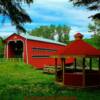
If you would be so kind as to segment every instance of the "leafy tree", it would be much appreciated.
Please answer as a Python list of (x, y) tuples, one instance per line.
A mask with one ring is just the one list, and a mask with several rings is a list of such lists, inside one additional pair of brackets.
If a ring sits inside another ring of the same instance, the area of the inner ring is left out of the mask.
[(4, 54), (4, 46), (3, 39), (4, 38), (0, 37), (0, 58), (2, 58)]
[(96, 34), (97, 30), (96, 32), (96, 26), (91, 24), (88, 25), (89, 31), (90, 32), (92, 32)]
[(100, 34), (100, 20), (96, 20), (98, 19), (92, 21), (94, 22), (91, 24), (89, 24), (88, 29), (89, 27), (89, 32), (94, 32), (96, 34)]
[(59, 38), (59, 42), (61, 42), (68, 43), (69, 39), (69, 33), (71, 28), (65, 25), (61, 26), (62, 25), (54, 26), (56, 25), (52, 25), (48, 26), (40, 26), (40, 27), (33, 30), (28, 33), (34, 36), (43, 37), (45, 38), (54, 40), (54, 35), (57, 34), (58, 34)]
[(94, 15), (88, 17), (92, 17), (94, 22), (93, 24), (89, 24), (89, 30), (90, 32), (94, 32), (95, 33), (92, 38), (92, 40), (93, 40), (96, 47), (99, 48), (100, 48), (100, 4), (100, 0), (68, 0), (72, 2), (74, 2), (72, 3), (76, 6), (85, 6), (90, 10), (95, 10), (99, 11), (99, 12)]
[[(22, 3), (24, 3), (28, 4), (33, 3), (33, 0), (0, 0), (0, 14), (4, 16), (7, 16), (11, 19), (12, 25), (15, 25), (17, 30), (20, 31), (26, 32), (25, 27), (24, 29), (23, 24), (27, 22), (31, 22), (31, 19), (24, 9), (22, 7)], [(4, 18), (3, 21), (4, 23)]]
[(88, 25), (90, 26), (88, 27), (90, 32), (94, 32), (94, 36), (93, 34), (92, 39), (95, 45), (99, 50), (100, 48), (100, 20), (94, 20), (94, 23)]
[[(100, 11), (100, 0), (71, 0), (69, 1), (74, 2), (72, 3), (76, 6), (85, 6), (90, 10), (96, 10)], [(94, 19), (100, 19), (100, 12), (96, 13), (97, 14), (90, 16)]]

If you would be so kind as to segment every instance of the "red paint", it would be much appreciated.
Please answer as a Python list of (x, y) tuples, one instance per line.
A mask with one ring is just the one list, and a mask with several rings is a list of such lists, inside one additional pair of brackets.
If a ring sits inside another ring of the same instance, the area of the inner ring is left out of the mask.
[[(35, 40), (31, 40), (27, 39), (27, 40), (23, 37), (19, 35), (15, 34), (14, 34), (10, 36), (5, 40), (5, 43), (8, 44), (10, 40), (11, 41), (17, 41), (19, 40), (23, 42), (23, 54), (24, 62), (27, 63), (27, 58), (28, 60), (28, 64), (30, 64), (37, 68), (42, 68), (46, 65), (55, 65), (55, 61), (54, 58), (49, 58), (51, 57), (47, 58), (32, 58), (32, 56), (39, 56), (37, 55), (42, 56), (50, 56), (59, 51), (63, 49), (65, 46), (63, 45), (52, 43), (40, 41)], [(8, 49), (9, 49), (8, 52), (8, 58), (14, 57), (13, 56), (14, 54), (12, 49), (10, 45), (8, 45)], [(32, 48), (43, 48), (57, 50), (55, 53), (55, 51), (49, 52), (46, 50), (39, 50), (41, 51), (36, 50), (32, 50)], [(7, 57), (7, 46), (6, 46), (5, 51), (5, 57)], [(27, 42), (27, 46), (26, 44)]]
[(72, 64), (75, 60), (75, 58), (71, 57), (67, 58), (66, 59), (65, 65), (66, 64)]
[(49, 55), (50, 56), (54, 54), (55, 52), (40, 51), (39, 52), (37, 51), (32, 51), (32, 47), (45, 48), (52, 49), (56, 49), (58, 51), (63, 48), (65, 47), (57, 44), (54, 44), (48, 43), (37, 41), (33, 41), (29, 40), (28, 43), (28, 48), (29, 56), (28, 54), (29, 64), (33, 64), (31, 65), (36, 66), (39, 68), (43, 68), (43, 66), (48, 65), (55, 65), (55, 60), (52, 58), (32, 58), (33, 55), (41, 55), (39, 56), (44, 55), (44, 56)]
[(59, 52), (58, 54), (61, 55), (72, 56), (70, 55), (75, 56), (100, 56), (100, 50), (98, 50), (94, 47), (91, 45), (87, 43), (83, 40), (82, 39), (83, 35), (82, 35), (79, 33), (74, 35), (76, 36), (74, 37), (77, 37), (76, 40), (75, 40), (71, 43), (66, 46), (64, 50)]
[(81, 73), (65, 73), (64, 76), (64, 84), (68, 86), (82, 86), (83, 84), (83, 74)]
[[(64, 75), (64, 85), (71, 87), (81, 87), (96, 86), (100, 86), (100, 71), (93, 71), (89, 70), (88, 72), (85, 68), (85, 72), (81, 71), (81, 72), (76, 71), (78, 70), (68, 72), (67, 68), (66, 70), (67, 71), (63, 73)], [(69, 57), (67, 56), (73, 57), (73, 56), (78, 57), (78, 56), (82, 57), (80, 56), (91, 57), (100, 57), (100, 50), (98, 50), (89, 44), (87, 43), (83, 40), (82, 41), (83, 35), (79, 33), (75, 34), (75, 40), (71, 43), (67, 45), (64, 49), (63, 48), (61, 52), (60, 50), (58, 54), (61, 56), (65, 56)], [(74, 61), (74, 57), (72, 60), (72, 58), (70, 58), (67, 63), (70, 63), (71, 60), (71, 62)], [(58, 75), (57, 77), (59, 77)]]

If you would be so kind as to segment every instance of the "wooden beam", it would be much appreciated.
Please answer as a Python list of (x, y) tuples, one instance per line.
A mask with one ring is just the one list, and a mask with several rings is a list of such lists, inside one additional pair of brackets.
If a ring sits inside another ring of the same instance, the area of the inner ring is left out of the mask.
[(83, 86), (84, 88), (86, 84), (85, 83), (85, 58), (83, 58)]
[(90, 68), (88, 69), (92, 70), (92, 58), (90, 56), (90, 65), (89, 63)]
[(85, 56), (83, 59), (83, 67), (85, 67)]
[(99, 58), (99, 72), (100, 70), (100, 56)]
[(57, 82), (57, 58), (55, 58), (55, 79)]
[(77, 62), (76, 61), (76, 57), (75, 59), (74, 70), (76, 71)]
[(64, 83), (64, 78), (65, 66), (65, 58), (62, 58), (62, 73), (63, 77), (62, 75), (63, 79), (63, 85)]
[(9, 43), (7, 43), (7, 48), (6, 46), (7, 50), (7, 60), (9, 57), (9, 49), (8, 51), (9, 47)]

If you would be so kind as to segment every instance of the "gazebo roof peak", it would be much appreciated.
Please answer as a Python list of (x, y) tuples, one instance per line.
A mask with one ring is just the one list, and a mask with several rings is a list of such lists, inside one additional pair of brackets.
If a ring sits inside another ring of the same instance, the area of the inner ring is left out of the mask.
[(78, 32), (78, 34), (77, 32), (74, 36), (75, 40), (79, 40), (83, 39), (83, 35), (82, 34)]
[(58, 53), (59, 55), (66, 56), (80, 56), (93, 57), (98, 57), (96, 56), (100, 57), (100, 50), (97, 49), (83, 40), (83, 38), (82, 40), (83, 36), (81, 33), (77, 33), (73, 36), (75, 37), (75, 41), (72, 42), (66, 46), (63, 50)]

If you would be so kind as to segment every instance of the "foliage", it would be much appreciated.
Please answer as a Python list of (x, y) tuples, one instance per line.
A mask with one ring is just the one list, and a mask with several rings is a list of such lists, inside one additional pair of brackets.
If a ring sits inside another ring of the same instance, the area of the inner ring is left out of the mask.
[[(73, 4), (76, 6), (85, 6), (90, 10), (96, 10), (100, 11), (100, 4), (100, 0), (69, 0), (74, 3)], [(90, 16), (94, 19), (100, 19), (100, 12), (99, 13), (95, 13), (97, 14)]]
[(40, 70), (33, 69), (32, 66), (24, 64), (25, 63), (1, 63), (0, 66), (0, 100), (24, 100), (25, 97), (38, 96), (64, 96), (71, 97), (75, 96), (78, 100), (87, 100), (88, 97), (88, 100), (99, 100), (100, 98), (100, 91), (99, 89), (93, 90), (89, 89), (85, 90), (78, 90), (68, 89), (64, 87), (58, 85), (54, 83), (55, 79), (54, 75), (42, 74), (44, 73)]
[(3, 40), (4, 39), (0, 38), (0, 57), (1, 59), (4, 55), (4, 45)]
[(100, 34), (100, 20), (93, 20), (93, 23), (89, 24), (89, 26), (88, 27), (90, 32), (94, 32), (96, 34)]
[(95, 34), (92, 36), (92, 40), (97, 48), (100, 49), (100, 20), (94, 20), (92, 24), (89, 24), (89, 28), (88, 26), (90, 32), (93, 32)]
[[(99, 67), (99, 60), (98, 62), (99, 58), (92, 58), (92, 69), (96, 69), (96, 71)], [(83, 58), (79, 57), (77, 57), (77, 62), (76, 62), (78, 67), (82, 68), (83, 64)], [(89, 69), (90, 65), (90, 58), (85, 58), (85, 67)]]
[[(92, 44), (97, 48), (100, 49), (100, 12), (98, 13), (94, 14), (96, 15), (89, 16), (93, 18), (93, 24), (89, 24), (88, 29), (89, 27), (89, 31), (94, 33), (94, 34), (91, 40), (95, 43)], [(71, 0), (69, 1), (74, 2), (72, 3), (76, 6), (85, 6), (90, 10), (96, 10), (100, 11), (100, 0)]]
[(84, 41), (85, 41), (93, 46), (97, 48), (97, 47), (92, 38), (88, 39), (84, 39)]
[[(100, 49), (100, 41), (99, 43), (100, 39), (100, 36), (97, 35), (93, 36), (93, 37), (89, 39), (86, 39), (84, 40), (93, 46), (98, 49)], [(98, 39), (97, 40), (97, 38), (98, 38)], [(98, 40), (99, 40), (99, 41), (98, 42)]]
[[(100, 45), (98, 44), (100, 40), (100, 37), (96, 36), (98, 37), (93, 36), (92, 38), (88, 39), (84, 39), (84, 41), (85, 41), (93, 46), (98, 49), (100, 49)], [(92, 66), (96, 68), (98, 68), (98, 61), (99, 63), (98, 58), (92, 58)], [(89, 67), (89, 60), (87, 58), (86, 62)], [(97, 40), (97, 38), (98, 38), (98, 39)], [(98, 42), (98, 40), (99, 40), (99, 41)]]
[[(4, 16), (8, 16), (8, 18), (10, 18), (13, 25), (15, 25), (17, 30), (20, 31), (18, 30), (25, 32), (26, 31), (23, 26), (23, 24), (27, 22), (31, 22), (31, 19), (26, 12), (22, 7), (23, 2), (24, 3), (29, 4), (33, 2), (33, 0), (0, 0), (0, 14)], [(2, 21), (3, 23), (5, 19), (3, 19)]]
[(65, 25), (61, 26), (62, 25), (54, 26), (56, 25), (51, 25), (49, 26), (40, 26), (40, 27), (33, 30), (29, 32), (31, 35), (35, 36), (44, 37), (45, 38), (54, 40), (54, 35), (57, 34), (58, 34), (58, 38), (59, 40), (57, 41), (64, 42), (65, 43), (69, 41), (69, 33), (71, 29), (71, 28)]
[(99, 48), (100, 50), (100, 35), (97, 34), (92, 37), (94, 38), (92, 38), (98, 50)]

